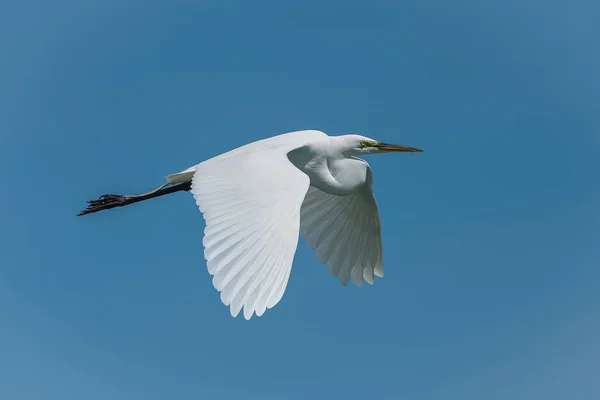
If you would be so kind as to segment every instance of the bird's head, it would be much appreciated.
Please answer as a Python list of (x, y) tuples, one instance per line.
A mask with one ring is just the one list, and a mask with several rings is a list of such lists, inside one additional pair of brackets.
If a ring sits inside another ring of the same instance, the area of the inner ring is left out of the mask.
[(393, 152), (423, 152), (420, 149), (412, 147), (381, 142), (361, 135), (345, 135), (339, 137), (350, 155), (360, 155)]

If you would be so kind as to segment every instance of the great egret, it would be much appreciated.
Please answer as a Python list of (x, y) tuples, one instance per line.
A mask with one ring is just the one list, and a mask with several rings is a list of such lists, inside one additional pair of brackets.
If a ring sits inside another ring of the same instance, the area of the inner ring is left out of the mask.
[(383, 277), (382, 251), (379, 212), (373, 192), (372, 173), (368, 163), (355, 156), (391, 152), (422, 152), (415, 148), (383, 143), (360, 135), (329, 136), (317, 130), (304, 130), (280, 135), (251, 143), (217, 156), (178, 173), (167, 176), (167, 182), (153, 191), (138, 196), (106, 195), (90, 202), (81, 215), (121, 206), (179, 191), (191, 191), (206, 223), (203, 242), (208, 271), (213, 277), (213, 286), (219, 291), (222, 302), (230, 308), (231, 316), (236, 317), (243, 307), (245, 319), (250, 319), (255, 312), (258, 317), (279, 302), (285, 291), (300, 233), (334, 277), (338, 277), (345, 287), (351, 278), (359, 288), (364, 281), (374, 284), (374, 276)]

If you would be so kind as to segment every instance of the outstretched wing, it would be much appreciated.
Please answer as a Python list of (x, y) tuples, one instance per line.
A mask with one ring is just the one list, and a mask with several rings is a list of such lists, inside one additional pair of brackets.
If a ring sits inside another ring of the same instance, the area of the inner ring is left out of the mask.
[(373, 285), (375, 275), (383, 277), (381, 234), (379, 213), (373, 191), (371, 167), (367, 167), (367, 181), (359, 190), (347, 196), (338, 196), (329, 194), (311, 186), (306, 195), (301, 209), (300, 230), (308, 244), (316, 253), (318, 259), (326, 265), (330, 273), (334, 276), (338, 276), (343, 285), (348, 285), (350, 277), (358, 287), (362, 286), (363, 279)]
[(221, 301), (230, 307), (231, 315), (236, 317), (243, 307), (245, 319), (250, 319), (255, 312), (258, 317), (279, 302), (285, 291), (298, 241), (301, 205), (309, 185), (309, 178), (287, 159), (287, 146), (271, 146), (252, 152), (241, 152), (209, 160), (196, 166), (192, 182), (191, 190), (206, 223), (204, 242), (208, 271), (213, 276), (213, 285), (221, 294)]

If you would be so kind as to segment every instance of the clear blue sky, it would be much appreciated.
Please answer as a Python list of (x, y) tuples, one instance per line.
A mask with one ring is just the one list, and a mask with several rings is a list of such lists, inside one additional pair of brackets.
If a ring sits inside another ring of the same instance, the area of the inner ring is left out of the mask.
[[(443, 400), (600, 399), (600, 184), (600, 31), (598, 2), (578, 0), (338, 1), (22, 1), (3, 2), (0, 14), (0, 348), (0, 398), (9, 400), (302, 399), (310, 398)], [(203, 221), (190, 194), (181, 193), (134, 206), (81, 218), (75, 217), (87, 200), (104, 193), (138, 193), (161, 184), (165, 176), (249, 141), (299, 129), (319, 129), (331, 134), (355, 133), (425, 149), (423, 154), (370, 156), (382, 220), (386, 278), (364, 288), (341, 287), (301, 240), (287, 290), (280, 304), (257, 320), (232, 319), (213, 288), (202, 254)]]

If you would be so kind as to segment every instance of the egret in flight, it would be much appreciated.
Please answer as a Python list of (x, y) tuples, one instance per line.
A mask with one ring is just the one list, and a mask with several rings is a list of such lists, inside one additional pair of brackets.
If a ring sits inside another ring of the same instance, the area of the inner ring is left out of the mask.
[(242, 309), (246, 320), (254, 314), (260, 317), (267, 308), (272, 308), (281, 300), (287, 284), (300, 232), (330, 273), (345, 286), (352, 280), (359, 288), (364, 281), (374, 284), (374, 276), (383, 277), (383, 269), (380, 218), (373, 190), (372, 172), (368, 163), (356, 156), (394, 152), (422, 152), (416, 148), (385, 143), (358, 135), (329, 136), (317, 130), (306, 130), (283, 134), (248, 144), (200, 163), (181, 172), (169, 175), (165, 184), (147, 193), (132, 196), (108, 194), (90, 202), (81, 215), (122, 206), (179, 191), (191, 191), (206, 223), (203, 243), (208, 272), (213, 276), (213, 285), (220, 293), (221, 301), (230, 308), (231, 316), (236, 317)]

